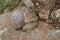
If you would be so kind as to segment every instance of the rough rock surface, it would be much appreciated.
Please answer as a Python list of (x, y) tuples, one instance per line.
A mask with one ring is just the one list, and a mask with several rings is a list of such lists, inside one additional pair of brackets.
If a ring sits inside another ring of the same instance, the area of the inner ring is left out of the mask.
[[(4, 0), (1, 0), (2, 2), (2, 6), (6, 6), (3, 8), (2, 9), (0, 12), (0, 13), (4, 13), (5, 14), (1, 14), (0, 17), (0, 40), (60, 40), (60, 0), (56, 1), (58, 0), (16, 0), (18, 1), (14, 0), (13, 1), (11, 0), (7, 3), (5, 2), (9, 0), (7, 0), (3, 1)], [(3, 5), (4, 3), (7, 5)], [(12, 11), (9, 11), (10, 10)]]
[(35, 15), (35, 11), (34, 13), (30, 8), (26, 7), (22, 7), (23, 12), (24, 11), (25, 23), (38, 20), (38, 18), (36, 14)]
[(17, 9), (12, 12), (8, 12), (1, 15), (0, 16), (0, 30), (6, 28), (13, 27), (18, 28), (22, 26), (24, 26), (22, 25), (26, 22), (24, 22), (25, 18), (24, 20), (24, 16), (23, 12), (18, 9)]
[[(15, 30), (15, 29), (11, 27), (12, 28), (4, 29), (6, 30), (2, 33), (0, 33), (1, 34), (0, 37), (1, 35), (1, 40), (59, 40), (60, 38), (59, 39), (60, 30), (55, 30), (53, 26), (44, 22), (40, 21), (39, 22), (37, 28), (35, 28), (34, 30), (26, 31), (28, 32), (24, 31), (26, 32), (22, 31)], [(42, 24), (43, 24), (43, 25), (42, 26)], [(3, 31), (3, 30), (2, 29), (2, 31)]]
[(36, 5), (42, 7), (40, 8), (48, 9), (52, 9), (55, 5), (56, 0), (32, 0)]
[(50, 10), (41, 9), (41, 11), (39, 13), (39, 19), (47, 20), (48, 19)]

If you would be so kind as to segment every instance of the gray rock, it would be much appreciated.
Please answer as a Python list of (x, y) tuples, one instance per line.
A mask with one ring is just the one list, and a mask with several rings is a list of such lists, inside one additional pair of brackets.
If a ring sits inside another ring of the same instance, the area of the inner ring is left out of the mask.
[(27, 30), (26, 31), (34, 29), (37, 25), (38, 21), (35, 21), (33, 22), (26, 23), (23, 27), (23, 30)]
[[(48, 9), (52, 9), (55, 5), (56, 0), (32, 0), (36, 5), (41, 7), (41, 8)], [(37, 4), (38, 4), (39, 5), (37, 5)]]
[(22, 7), (23, 12), (24, 11), (25, 23), (38, 20), (38, 18), (36, 14), (35, 15), (35, 11), (34, 13), (30, 8), (26, 7)]
[(50, 10), (41, 9), (41, 11), (39, 13), (39, 19), (41, 19), (45, 20), (49, 19), (49, 14)]
[(24, 15), (22, 11), (19, 9), (17, 9), (12, 12), (8, 12), (1, 15), (0, 16), (0, 30), (6, 28), (12, 27), (17, 28), (22, 27), (25, 22), (24, 23), (25, 18), (24, 20)]

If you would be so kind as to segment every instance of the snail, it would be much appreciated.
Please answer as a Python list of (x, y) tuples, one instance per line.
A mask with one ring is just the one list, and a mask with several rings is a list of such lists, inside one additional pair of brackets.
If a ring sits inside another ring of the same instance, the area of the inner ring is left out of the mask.
[(18, 28), (23, 26), (25, 22), (24, 13), (22, 10), (18, 9), (16, 10), (14, 10), (11, 15), (11, 18), (15, 24), (16, 27)]

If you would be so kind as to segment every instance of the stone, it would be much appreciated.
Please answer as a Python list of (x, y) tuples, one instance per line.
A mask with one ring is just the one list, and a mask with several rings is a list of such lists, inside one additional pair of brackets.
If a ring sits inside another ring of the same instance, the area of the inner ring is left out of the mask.
[(60, 17), (60, 9), (57, 9), (55, 12), (55, 16), (56, 18)]
[(60, 9), (55, 9), (57, 10), (53, 10), (53, 12), (51, 14), (52, 18), (59, 20), (56, 22), (60, 22), (59, 19), (60, 21)]
[(33, 22), (26, 23), (23, 27), (23, 30), (27, 30), (26, 31), (34, 29), (37, 25), (38, 21), (35, 21)]
[(0, 39), (3, 40), (23, 40), (25, 33), (20, 31), (18, 31), (11, 27), (12, 28), (7, 28), (7, 30), (0, 34)]
[(60, 0), (56, 0), (56, 8), (59, 9), (60, 7)]
[(39, 19), (47, 20), (49, 18), (49, 14), (50, 10), (41, 9), (41, 11), (39, 13)]
[(51, 30), (55, 29), (53, 25), (47, 23), (42, 21), (39, 21), (37, 28), (42, 31), (47, 32)]
[(54, 30), (50, 31), (44, 39), (45, 40), (60, 40), (60, 30)]
[(51, 16), (51, 17), (55, 19), (60, 17), (60, 9), (56, 9), (52, 11)]
[(25, 23), (38, 20), (38, 18), (36, 14), (35, 15), (35, 11), (34, 13), (30, 8), (24, 7), (21, 9), (25, 12), (24, 15), (25, 19)]
[(34, 6), (33, 2), (30, 0), (24, 0), (24, 4), (28, 7), (30, 7)]
[(51, 16), (51, 20), (50, 18), (51, 24), (55, 26), (55, 28), (59, 29), (60, 27), (60, 9), (56, 9), (52, 11)]
[(1, 15), (0, 16), (0, 30), (2, 30), (2, 29), (11, 27), (18, 28), (22, 27), (24, 25), (25, 21), (23, 12), (19, 9), (16, 9), (12, 12), (8, 12)]
[(1, 40), (60, 40), (59, 34), (60, 36), (60, 30), (53, 29), (55, 28), (51, 25), (45, 22), (41, 21), (39, 21), (38, 25), (35, 29), (34, 27), (34, 30), (30, 31), (18, 31), (11, 27), (12, 28), (9, 28), (0, 35)]
[[(52, 9), (55, 5), (56, 0), (32, 0), (35, 5), (39, 6), (44, 9)], [(37, 3), (37, 4), (36, 5), (36, 3)], [(40, 5), (37, 5), (38, 4)]]

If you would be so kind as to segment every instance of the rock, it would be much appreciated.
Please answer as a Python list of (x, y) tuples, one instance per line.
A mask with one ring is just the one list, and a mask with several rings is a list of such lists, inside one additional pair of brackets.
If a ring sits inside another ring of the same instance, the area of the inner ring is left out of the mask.
[(51, 24), (55, 26), (55, 28), (60, 29), (60, 9), (56, 9), (52, 11), (51, 16), (51, 20), (50, 18)]
[(42, 21), (39, 21), (37, 28), (42, 31), (47, 32), (51, 30), (55, 29), (53, 25), (47, 23)]
[(25, 12), (24, 15), (25, 19), (25, 23), (38, 20), (38, 18), (36, 14), (35, 15), (35, 11), (34, 13), (30, 8), (24, 7), (21, 9)]
[(1, 34), (0, 35), (0, 39), (3, 40), (23, 40), (25, 33), (20, 31), (16, 31), (15, 29), (11, 27), (11, 28), (8, 29)]
[(47, 20), (49, 18), (49, 14), (50, 10), (48, 10), (42, 9), (39, 13), (39, 19)]
[[(25, 36), (26, 39), (24, 40), (43, 40), (47, 35), (50, 31), (55, 30), (55, 28), (51, 25), (42, 21), (39, 21), (38, 25), (35, 29), (34, 27), (34, 30), (30, 31), (27, 31), (27, 34)], [(47, 39), (48, 39), (48, 38), (47, 37)]]
[[(21, 4), (18, 4), (18, 6), (21, 6), (21, 9), (17, 7), (17, 9), (13, 9), (13, 11), (9, 12), (6, 11), (8, 10), (4, 8), (5, 10), (4, 11), (5, 13), (1, 15), (0, 16), (0, 40), (60, 40), (60, 30), (56, 29), (55, 30), (55, 25), (57, 28), (60, 27), (60, 11), (59, 13), (60, 9), (55, 9), (57, 10), (54, 9), (51, 14), (51, 18), (49, 18), (50, 14), (49, 14), (51, 10), (52, 8), (53, 10), (53, 8), (56, 4), (55, 5), (56, 0), (21, 0)], [(59, 2), (58, 3), (59, 5)], [(20, 30), (21, 29), (23, 30)]]
[(28, 13), (24, 16), (27, 17), (25, 19), (25, 23), (33, 21), (35, 21), (39, 18), (33, 13)]
[(0, 16), (0, 30), (6, 28), (12, 27), (17, 28), (19, 28), (23, 26), (25, 22), (23, 21), (25, 21), (23, 12), (19, 9), (17, 9), (12, 12), (8, 12), (1, 15)]
[[(18, 31), (13, 28), (12, 27), (3, 32), (0, 36), (1, 40), (56, 40), (60, 40), (59, 34), (60, 36), (60, 30), (55, 30), (53, 26), (42, 21), (39, 21), (37, 28), (33, 28), (35, 29), (31, 31), (24, 31), (26, 32), (20, 31)], [(31, 26), (31, 25), (30, 24), (30, 26)], [(55, 39), (55, 38), (56, 38), (57, 39)]]
[(53, 10), (51, 14), (51, 16), (54, 20), (55, 19), (60, 17), (60, 9), (55, 9), (57, 10)]
[[(42, 33), (42, 40), (47, 40), (48, 38), (46, 38), (50, 31), (55, 30), (54, 26), (45, 22), (42, 21), (39, 21), (37, 28), (36, 28), (36, 31), (40, 32), (40, 33)], [(46, 39), (45, 38), (46, 38)]]
[(35, 21), (33, 22), (26, 23), (23, 27), (23, 30), (27, 30), (26, 31), (34, 29), (37, 25), (38, 21)]
[(30, 7), (34, 6), (33, 2), (30, 0), (24, 0), (24, 4), (28, 7)]
[(8, 28), (12, 26), (13, 28), (12, 22), (9, 16), (10, 15), (6, 13), (1, 15), (0, 16), (0, 30), (3, 30), (4, 28)]
[(53, 12), (51, 14), (52, 18), (58, 21), (56, 21), (57, 23), (60, 22), (59, 19), (60, 21), (60, 9), (55, 9), (57, 10), (53, 10)]
[[(34, 4), (35, 2), (35, 5), (40, 6), (41, 8), (48, 9), (52, 9), (55, 5), (56, 0), (32, 0)], [(39, 5), (37, 5), (37, 4), (38, 4)]]
[(60, 9), (57, 9), (55, 12), (55, 16), (56, 18), (60, 17)]
[(56, 8), (59, 9), (60, 7), (60, 0), (57, 0), (56, 3)]
[(60, 30), (54, 30), (50, 31), (44, 39), (45, 40), (60, 40)]
[(44, 34), (39, 31), (33, 30), (34, 31), (27, 32), (27, 34), (25, 38), (27, 39), (25, 40), (42, 40), (42, 39), (44, 36)]
[(9, 29), (3, 32), (0, 36), (1, 36), (1, 40), (42, 40), (42, 39), (44, 36), (44, 34), (39, 31), (35, 31), (37, 30), (28, 32), (17, 31), (12, 28), (10, 29)]

